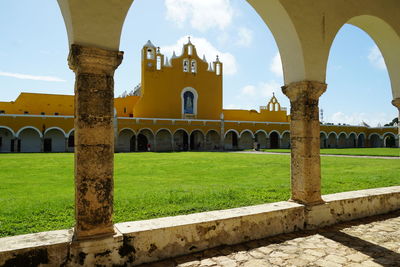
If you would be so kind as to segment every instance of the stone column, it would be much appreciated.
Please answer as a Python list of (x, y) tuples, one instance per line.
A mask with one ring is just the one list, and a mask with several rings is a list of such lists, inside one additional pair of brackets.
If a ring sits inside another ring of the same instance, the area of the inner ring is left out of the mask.
[(72, 44), (68, 60), (70, 68), (75, 72), (75, 117), (74, 121), (75, 135), (75, 216), (76, 220), (75, 231), (75, 238), (79, 240), (95, 237), (113, 235), (114, 231), (112, 219), (113, 207), (113, 172), (114, 150), (114, 127), (113, 123), (114, 111), (114, 82), (113, 78), (114, 72), (121, 62), (123, 57), (123, 52), (106, 50), (98, 48), (82, 46)]
[(397, 98), (392, 101), (392, 103), (393, 105), (398, 108), (399, 113), (398, 118), (398, 137), (396, 138), (398, 147), (400, 148), (400, 139), (399, 141), (400, 137), (400, 98)]
[(320, 133), (319, 110), (318, 105), (319, 97), (325, 92), (327, 85), (319, 82), (305, 81), (292, 83), (282, 87), (282, 91), (290, 99), (291, 105), (291, 122), (290, 126), (291, 136), (291, 185), (292, 189), (291, 200), (308, 205), (318, 204), (323, 202), (321, 196), (321, 181), (320, 158)]

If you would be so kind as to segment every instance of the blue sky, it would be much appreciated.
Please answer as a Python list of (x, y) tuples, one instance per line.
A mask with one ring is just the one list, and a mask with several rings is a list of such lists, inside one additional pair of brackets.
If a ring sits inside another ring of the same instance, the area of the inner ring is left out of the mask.
[[(124, 61), (115, 73), (115, 95), (119, 95), (124, 91), (131, 91), (140, 81), (140, 50), (149, 39), (169, 57), (174, 49), (179, 55), (181, 46), (189, 34), (201, 57), (205, 53), (207, 60), (214, 60), (217, 53), (224, 63), (224, 108), (258, 109), (259, 105), (265, 105), (274, 91), (283, 106), (289, 107), (289, 101), (280, 91), (283, 80), (278, 50), (272, 34), (261, 19), (245, 0), (135, 0), (127, 16), (122, 34), (120, 49), (125, 52)], [(0, 1), (0, 101), (12, 101), (22, 92), (29, 92), (63, 94), (73, 94), (74, 74), (67, 66), (68, 46), (67, 36), (61, 13), (55, 0), (41, 0), (39, 6), (36, 1), (26, 0), (10, 1)], [(320, 106), (324, 111), (324, 122), (359, 124), (362, 120), (375, 127), (379, 123), (387, 123), (397, 116), (396, 110), (390, 103), (392, 99), (389, 77), (379, 50), (369, 36), (362, 30), (347, 24), (340, 31), (333, 44), (329, 60), (327, 75), (328, 91), (320, 98)]]

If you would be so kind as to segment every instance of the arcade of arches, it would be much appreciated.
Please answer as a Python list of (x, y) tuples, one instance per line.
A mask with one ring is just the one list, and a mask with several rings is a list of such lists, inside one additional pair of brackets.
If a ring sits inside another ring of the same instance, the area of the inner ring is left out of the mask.
[[(147, 110), (147, 103), (151, 103), (152, 98), (144, 100), (142, 104), (138, 104), (137, 117), (142, 118), (133, 122), (134, 127), (125, 127), (129, 119), (120, 119), (118, 145), (125, 150), (146, 150), (150, 145), (163, 151), (171, 149), (179, 150), (212, 149), (222, 144), (228, 149), (247, 148), (256, 139), (260, 146), (291, 147), (291, 200), (310, 207), (323, 206), (321, 192), (320, 147), (356, 147), (389, 145), (398, 142), (398, 132), (376, 129), (372, 132), (354, 129), (349, 131), (333, 130), (320, 125), (318, 103), (320, 96), (329, 88), (325, 82), (326, 66), (331, 44), (336, 34), (344, 24), (349, 23), (363, 29), (375, 40), (385, 60), (391, 81), (394, 106), (400, 110), (400, 77), (397, 72), (400, 67), (400, 8), (398, 0), (385, 0), (385, 4), (375, 0), (350, 0), (346, 1), (328, 0), (290, 1), (276, 0), (247, 0), (270, 28), (275, 38), (281, 55), (284, 74), (283, 92), (291, 101), (290, 120), (283, 125), (273, 121), (259, 128), (263, 120), (253, 119), (244, 124), (242, 119), (231, 120), (228, 115), (235, 116), (234, 112), (228, 113), (221, 119), (219, 102), (207, 115), (193, 105), (201, 106), (202, 98), (193, 93), (193, 100), (185, 102), (191, 104), (184, 108), (180, 97), (187, 86), (177, 87), (176, 110), (170, 111), (178, 114), (179, 120), (141, 115), (157, 111)], [(89, 1), (69, 0), (58, 0), (66, 25), (70, 47), (69, 66), (76, 74), (75, 93), (75, 164), (76, 210), (74, 235), (76, 240), (86, 240), (96, 237), (114, 236), (115, 231), (112, 219), (113, 209), (113, 162), (115, 141), (113, 83), (114, 73), (123, 59), (123, 52), (119, 51), (120, 36), (124, 20), (133, 0), (114, 1), (104, 0)], [(3, 126), (0, 130), (4, 150), (36, 151), (41, 149), (62, 150), (69, 146), (70, 133), (56, 129), (32, 127), (13, 129)], [(222, 65), (217, 59), (211, 67), (199, 60), (192, 71), (200, 72), (201, 68), (210, 68), (216, 80), (221, 82)], [(162, 124), (170, 124), (169, 128), (156, 128), (157, 120), (165, 120)], [(194, 75), (188, 68), (183, 75)], [(153, 93), (147, 90), (146, 97)], [(17, 120), (17, 117), (3, 120)], [(290, 126), (290, 135), (286, 132)], [(155, 64), (148, 67), (157, 68)]]

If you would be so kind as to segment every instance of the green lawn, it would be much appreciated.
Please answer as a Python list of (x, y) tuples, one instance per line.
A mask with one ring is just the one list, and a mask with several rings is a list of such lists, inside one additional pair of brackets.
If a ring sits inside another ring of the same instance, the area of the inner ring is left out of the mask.
[[(182, 153), (136, 153), (115, 155), (115, 222), (144, 219), (250, 205), (285, 200), (290, 197), (290, 176), (289, 172), (290, 157), (286, 155), (271, 155), (199, 152), (199, 153), (184, 152)], [(74, 222), (73, 215), (74, 209), (73, 154), (0, 154), (0, 236), (5, 236), (73, 227)], [(323, 194), (352, 190), (396, 185), (400, 184), (400, 160), (341, 158), (322, 157)]]
[[(396, 157), (400, 157), (400, 148), (345, 148), (343, 149), (321, 149), (320, 152), (322, 154), (343, 155), (351, 155), (372, 156), (379, 156)], [(267, 152), (275, 152), (290, 153), (290, 149), (262, 149), (262, 151)]]

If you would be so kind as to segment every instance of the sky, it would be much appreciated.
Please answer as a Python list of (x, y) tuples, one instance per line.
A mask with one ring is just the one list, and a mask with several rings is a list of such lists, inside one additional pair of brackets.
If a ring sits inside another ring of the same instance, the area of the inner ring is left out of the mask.
[[(120, 50), (125, 52), (123, 62), (115, 73), (115, 96), (121, 95), (125, 91), (133, 90), (136, 85), (140, 83), (140, 63), (142, 46), (150, 39), (154, 45), (161, 47), (161, 52), (170, 57), (174, 50), (179, 56), (183, 43), (187, 43), (187, 36), (191, 36), (191, 40), (201, 58), (204, 53), (208, 61), (213, 61), (218, 54), (224, 65), (224, 78), (223, 106), (227, 109), (257, 109), (267, 103), (274, 92), (282, 106), (289, 107), (289, 101), (282, 93), (280, 88), (283, 84), (282, 68), (278, 49), (273, 36), (266, 25), (251, 6), (243, 0), (135, 0), (127, 16), (122, 32)], [(73, 94), (74, 75), (67, 65), (68, 43), (65, 25), (56, 0), (41, 0), (40, 4), (31, 0), (1, 0), (0, 5), (0, 101), (14, 101), (21, 92), (61, 94)], [(397, 116), (397, 111), (391, 104), (392, 96), (390, 82), (384, 61), (379, 50), (373, 41), (365, 32), (351, 25), (345, 25), (338, 34), (331, 49), (327, 71), (327, 90), (320, 99), (320, 107), (324, 112), (323, 121), (328, 122), (358, 125), (363, 121), (372, 126), (384, 125)]]

